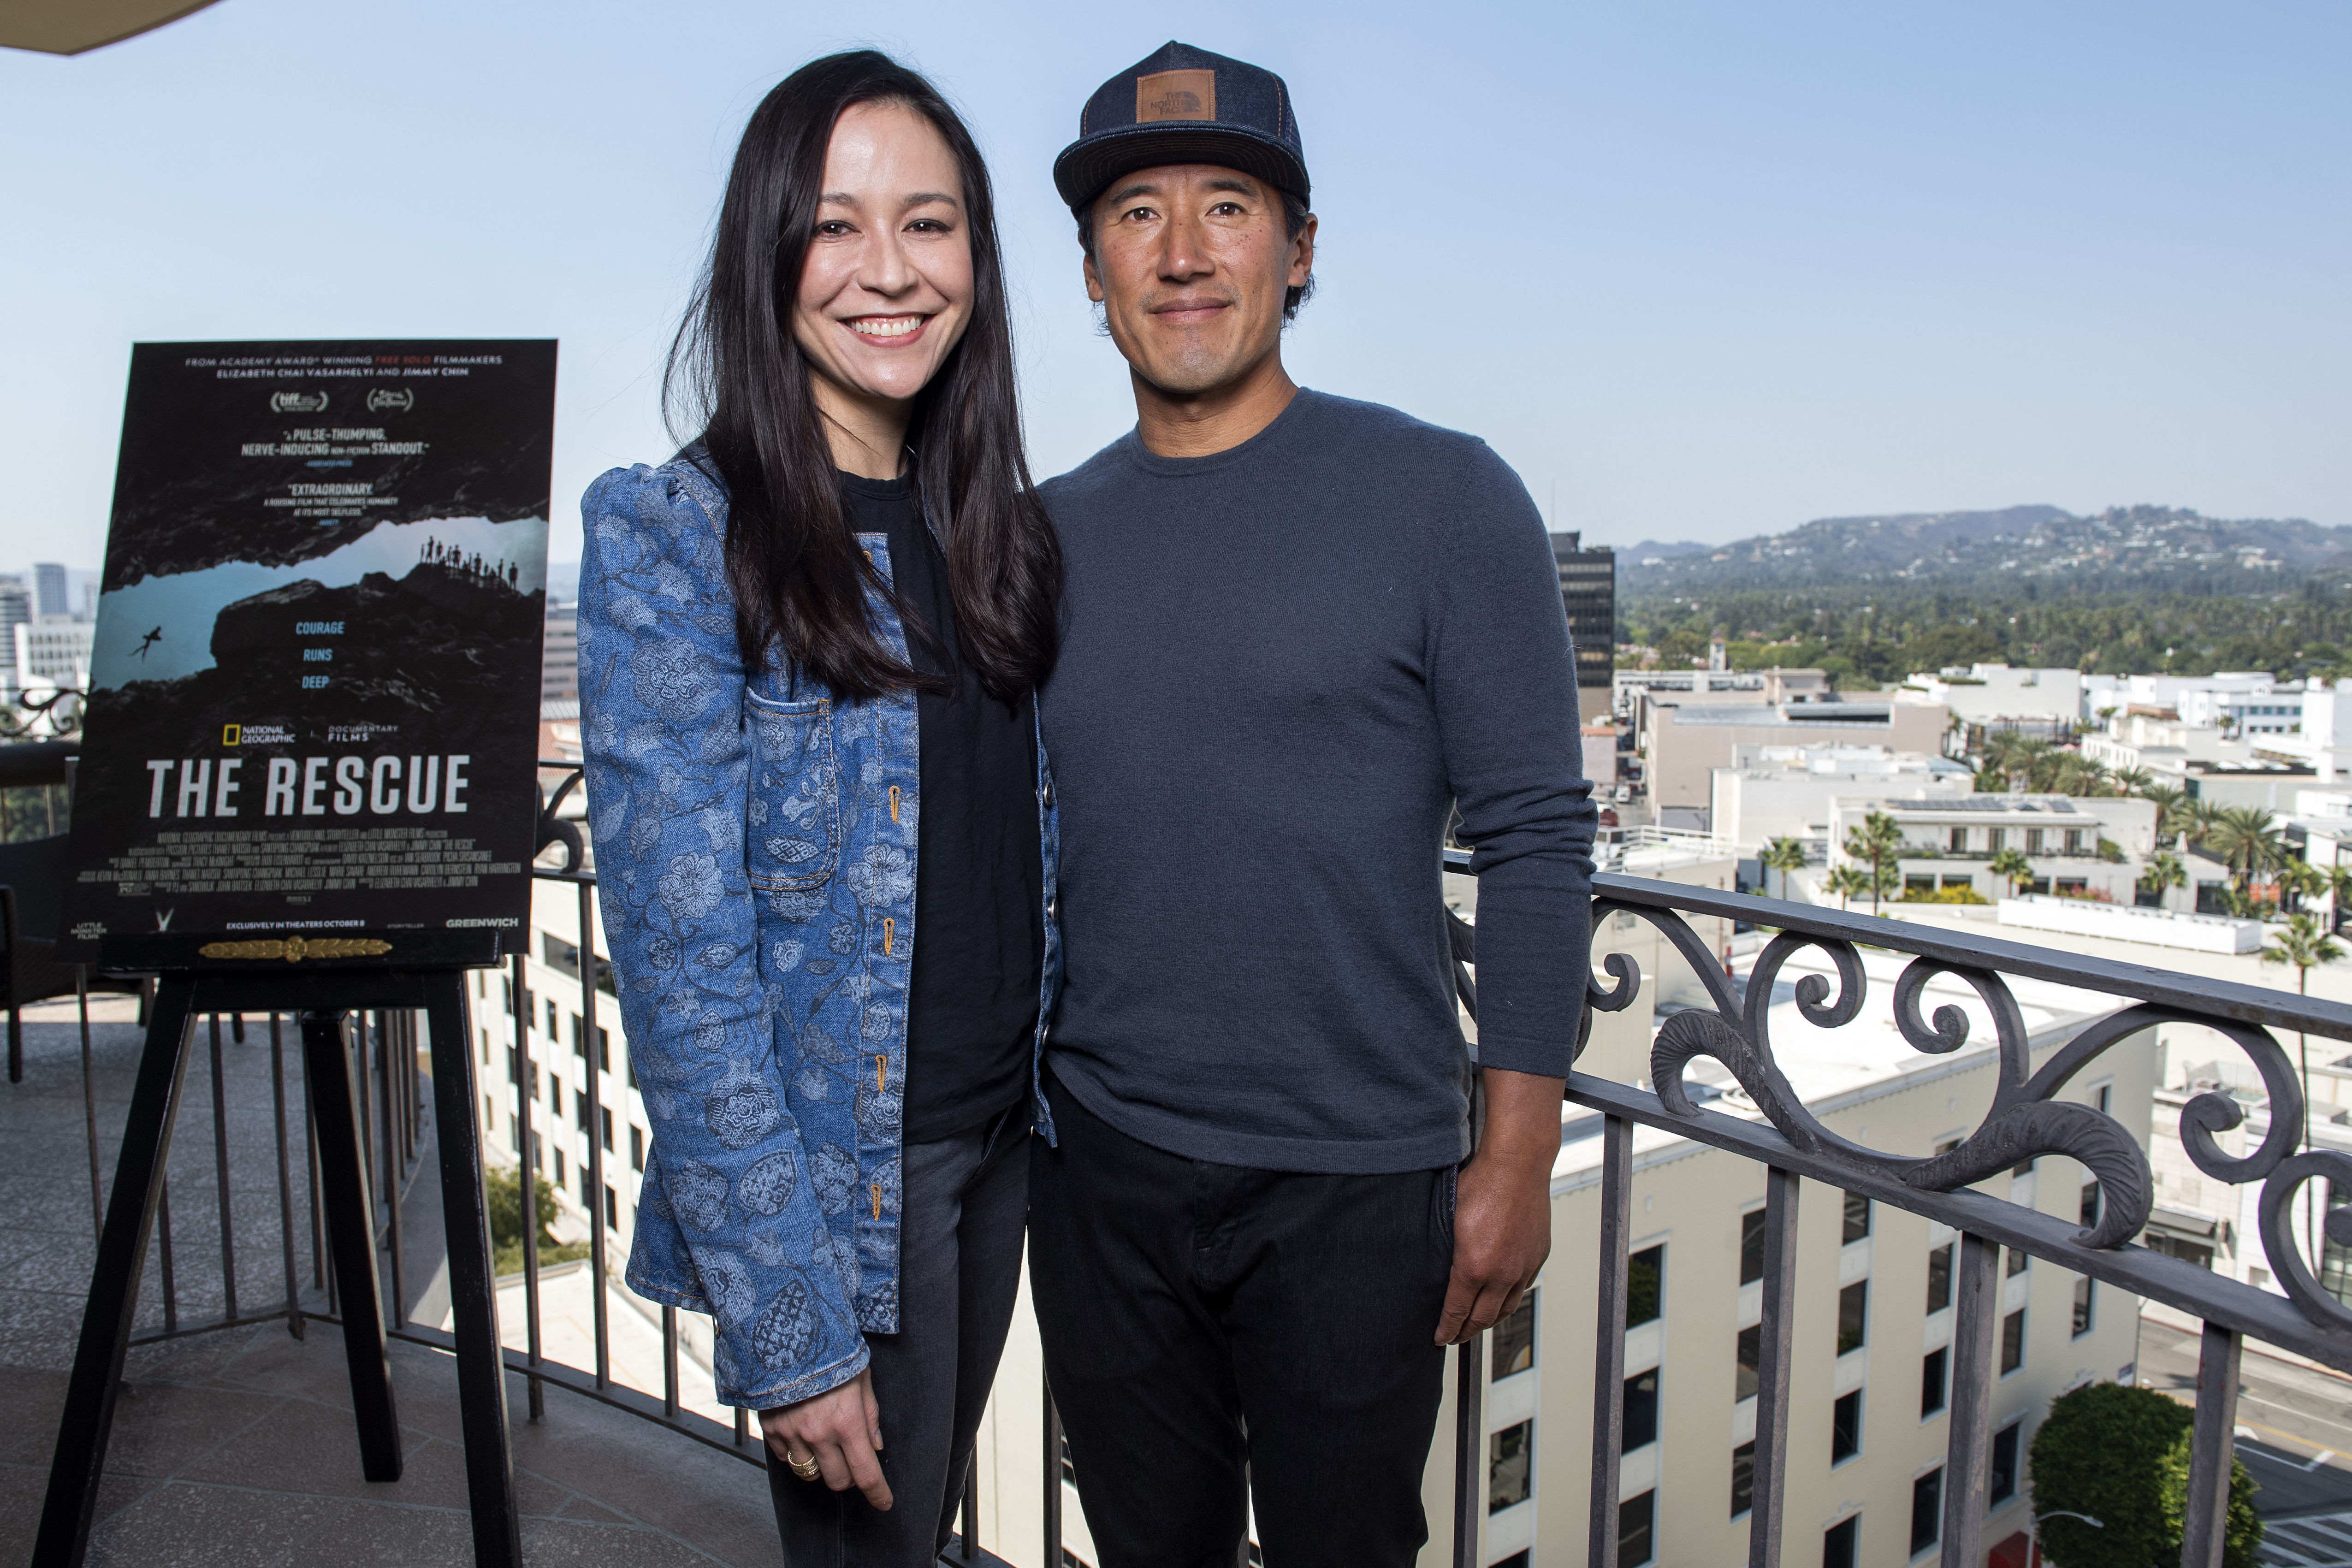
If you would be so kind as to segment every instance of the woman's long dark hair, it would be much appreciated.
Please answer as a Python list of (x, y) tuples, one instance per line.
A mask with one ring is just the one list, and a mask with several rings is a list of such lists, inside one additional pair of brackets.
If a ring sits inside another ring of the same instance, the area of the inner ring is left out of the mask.
[(930, 683), (887, 648), (868, 620), (866, 591), (883, 587), (845, 523), (833, 452), (791, 324), (802, 268), (814, 233), (830, 136), (840, 115), (860, 102), (902, 102), (940, 131), (959, 164), (974, 281), (967, 329), (917, 401), (910, 433), (921, 492), (946, 529), (945, 549), (960, 650), (991, 695), (1010, 702), (1041, 682), (1052, 664), (1062, 563), (1056, 537), (1025, 469), (1005, 291), (988, 174), (973, 139), (952, 109), (925, 78), (871, 50), (815, 59), (782, 80), (754, 110), (734, 159), (706, 273), (670, 352), (664, 391), (675, 430), (690, 429), (730, 495), (725, 553), (746, 669), (758, 670), (779, 653), (839, 695), (856, 699)]

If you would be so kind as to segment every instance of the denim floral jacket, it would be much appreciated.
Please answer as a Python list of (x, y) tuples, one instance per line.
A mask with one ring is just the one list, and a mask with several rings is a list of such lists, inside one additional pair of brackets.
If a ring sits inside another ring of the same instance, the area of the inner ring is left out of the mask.
[[(842, 703), (786, 668), (744, 669), (721, 550), (728, 499), (717, 479), (688, 459), (607, 473), (586, 494), (579, 627), (585, 773), (604, 918), (632, 1063), (653, 1130), (626, 1281), (642, 1296), (713, 1316), (717, 1396), (727, 1405), (763, 1409), (809, 1397), (849, 1380), (868, 1364), (865, 1333), (898, 1331), (902, 1109), (919, 816), (917, 710), (911, 693)], [(1042, 741), (1037, 750), (1046, 916), (1037, 1046), (1040, 1053), (1062, 971), (1055, 909), (1057, 820)], [(876, 597), (874, 623), (902, 658), (905, 640), (894, 610)], [(883, 535), (859, 537), (886, 580), (891, 570)]]

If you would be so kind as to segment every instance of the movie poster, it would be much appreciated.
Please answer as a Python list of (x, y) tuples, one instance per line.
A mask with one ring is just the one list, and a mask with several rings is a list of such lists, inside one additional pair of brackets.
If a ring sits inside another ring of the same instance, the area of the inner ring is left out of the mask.
[(306, 956), (398, 962), (517, 943), (527, 924), (539, 793), (535, 780), (556, 352), (554, 341), (395, 341), (143, 344), (134, 347), (76, 789), (65, 956), (139, 968)]

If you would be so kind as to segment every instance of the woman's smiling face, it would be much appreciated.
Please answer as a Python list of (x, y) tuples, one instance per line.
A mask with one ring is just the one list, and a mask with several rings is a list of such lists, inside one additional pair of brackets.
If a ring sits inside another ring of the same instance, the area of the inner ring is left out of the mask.
[(969, 324), (974, 285), (961, 172), (948, 142), (924, 115), (901, 102), (873, 102), (853, 106), (835, 123), (827, 152), (823, 189), (794, 302), (793, 335), (811, 363), (821, 407), (836, 398), (854, 403), (907, 403), (931, 380)]

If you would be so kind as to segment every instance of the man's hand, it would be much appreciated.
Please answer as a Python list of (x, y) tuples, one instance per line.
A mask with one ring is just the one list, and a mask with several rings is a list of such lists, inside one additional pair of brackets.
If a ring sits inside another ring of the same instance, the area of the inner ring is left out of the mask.
[(877, 1510), (888, 1511), (894, 1503), (876, 1453), (884, 1446), (868, 1369), (833, 1389), (805, 1400), (760, 1413), (760, 1424), (768, 1448), (788, 1465), (815, 1456), (824, 1484), (837, 1492), (856, 1486)]
[(1487, 1113), (1482, 1142), (1458, 1177), (1452, 1274), (1435, 1340), (1440, 1345), (1465, 1343), (1513, 1312), (1548, 1258), (1552, 1240), (1549, 1178), (1559, 1151), (1564, 1080), (1496, 1069), (1481, 1069)]

